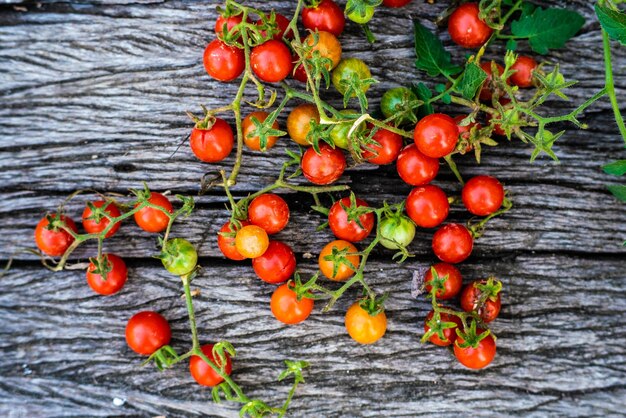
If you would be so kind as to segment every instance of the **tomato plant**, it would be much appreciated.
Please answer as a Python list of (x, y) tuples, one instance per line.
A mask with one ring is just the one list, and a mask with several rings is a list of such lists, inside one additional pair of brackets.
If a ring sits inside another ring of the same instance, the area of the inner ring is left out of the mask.
[(314, 306), (314, 301), (309, 298), (303, 297), (299, 299), (295, 291), (289, 287), (289, 282), (277, 287), (273, 293), (270, 301), (271, 311), (275, 318), (281, 322), (291, 325), (299, 323), (307, 319), (311, 313)]
[(359, 210), (359, 208), (363, 209), (369, 207), (366, 202), (361, 199), (349, 197), (344, 197), (333, 204), (329, 212), (328, 217), (330, 229), (338, 239), (353, 242), (359, 242), (368, 237), (374, 227), (375, 219), (374, 214), (370, 211)]
[(275, 234), (283, 230), (288, 223), (290, 215), (290, 211), (288, 206), (284, 199), (277, 195), (272, 193), (266, 193), (254, 198), (250, 203), (248, 207), (248, 218), (249, 222), (262, 228), (269, 234)]
[(357, 58), (343, 58), (334, 69), (332, 73), (332, 83), (339, 93), (351, 97), (356, 97), (365, 93), (369, 88), (371, 84), (371, 73), (369, 67), (361, 60)]
[(296, 258), (291, 248), (286, 244), (280, 241), (270, 241), (267, 249), (264, 254), (252, 260), (252, 265), (255, 272), (260, 279), (271, 284), (276, 284), (284, 282), (292, 276), (296, 268)]
[(127, 268), (123, 260), (119, 257), (113, 254), (103, 254), (103, 259), (99, 266), (91, 259), (86, 275), (87, 283), (93, 291), (101, 295), (111, 295), (120, 291), (126, 282), (128, 274)]
[[(214, 387), (224, 381), (224, 378), (217, 373), (203, 358), (197, 355), (195, 355), (190, 357), (189, 365), (190, 373), (197, 383), (203, 386)], [(200, 348), (205, 357), (217, 368), (221, 368), (226, 375), (230, 375), (232, 372), (232, 362), (229, 355), (225, 353), (226, 362), (223, 366), (220, 359), (215, 357), (213, 353), (214, 344), (206, 344)]]
[(171, 330), (168, 322), (163, 316), (156, 312), (150, 311), (141, 311), (131, 317), (127, 324), (125, 332), (127, 344), (135, 352), (142, 355), (151, 355), (160, 348), (170, 342), (171, 336)]

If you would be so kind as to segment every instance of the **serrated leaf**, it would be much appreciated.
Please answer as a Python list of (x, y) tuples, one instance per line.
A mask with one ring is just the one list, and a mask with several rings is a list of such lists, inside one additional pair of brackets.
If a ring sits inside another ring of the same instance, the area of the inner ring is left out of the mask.
[(619, 160), (606, 165), (602, 167), (605, 173), (612, 175), (619, 176), (626, 174), (626, 160)]
[(537, 8), (531, 15), (524, 15), (518, 20), (511, 23), (511, 30), (514, 36), (528, 39), (531, 47), (534, 51), (540, 54), (547, 54), (550, 49), (556, 49), (560, 48), (581, 29), (585, 22), (584, 18), (576, 12), (564, 9), (552, 8), (545, 9)]
[(429, 76), (434, 77), (439, 75), (450, 76), (459, 73), (462, 67), (452, 64), (450, 54), (445, 50), (443, 45), (437, 37), (425, 27), (417, 21), (414, 21), (414, 31), (415, 51), (417, 56), (416, 63), (416, 67), (420, 70), (427, 72)]
[(460, 82), (456, 90), (461, 93), (464, 98), (468, 100), (473, 100), (481, 87), (487, 78), (487, 74), (479, 66), (474, 63), (468, 63), (466, 67)]
[(607, 187), (612, 194), (618, 199), (623, 202), (626, 202), (626, 185), (608, 185)]
[(626, 45), (626, 13), (613, 10), (607, 7), (596, 4), (595, 7), (596, 14), (602, 27), (612, 39), (619, 41), (622, 45)]
[(431, 90), (427, 86), (420, 82), (420, 83), (411, 85), (411, 91), (416, 95), (418, 99), (424, 102), (425, 104), (419, 107), (417, 113), (418, 113), (418, 117), (422, 118), (430, 114), (434, 113), (434, 109), (432, 105), (429, 101), (433, 96)]

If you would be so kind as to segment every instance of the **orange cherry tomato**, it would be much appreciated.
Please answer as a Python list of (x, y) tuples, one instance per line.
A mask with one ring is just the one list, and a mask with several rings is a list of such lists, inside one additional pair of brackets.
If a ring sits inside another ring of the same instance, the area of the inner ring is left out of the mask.
[(314, 300), (307, 298), (303, 298), (298, 301), (296, 293), (289, 287), (289, 283), (285, 283), (277, 288), (272, 295), (270, 305), (272, 313), (276, 318), (278, 320), (286, 324), (296, 324), (301, 322), (308, 318), (314, 306)]
[(345, 317), (345, 325), (349, 335), (356, 341), (362, 344), (371, 344), (377, 341), (385, 334), (387, 326), (387, 320), (384, 311), (372, 316), (364, 309), (360, 306), (359, 302), (355, 302), (348, 310)]
[[(218, 233), (217, 243), (219, 248), (225, 257), (232, 260), (239, 261), (243, 260), (247, 257), (242, 256), (237, 250), (235, 244), (235, 237), (227, 236), (222, 234), (236, 233), (235, 229), (228, 220), (223, 226)], [(248, 221), (241, 221), (241, 225), (244, 226), (249, 225)]]
[(235, 239), (235, 246), (237, 251), (243, 256), (247, 258), (255, 258), (264, 254), (269, 245), (269, 239), (268, 235), (264, 229), (255, 225), (246, 225), (238, 230)]
[[(342, 51), (342, 47), (340, 42), (334, 34), (325, 31), (321, 31), (316, 34), (310, 34), (305, 38), (304, 43), (312, 47), (311, 54), (314, 51), (319, 51), (320, 56), (331, 59), (332, 64), (329, 70), (333, 69), (338, 65), (341, 60)], [(317, 38), (317, 44), (316, 41), (316, 36)]]
[(315, 105), (311, 104), (300, 104), (291, 111), (287, 119), (287, 131), (292, 140), (302, 146), (310, 146), (311, 144), (307, 139), (307, 135), (309, 134), (311, 127), (311, 119), (318, 123), (320, 122), (320, 115)]
[[(343, 240), (335, 240), (326, 245), (321, 252), (318, 259), (319, 268), (324, 276), (334, 281), (344, 281), (353, 276), (360, 263), (360, 256), (356, 254), (358, 250), (354, 245), (347, 241)], [(326, 260), (326, 257), (332, 255), (333, 251), (333, 247), (339, 251), (347, 249), (347, 253), (352, 255), (345, 255), (345, 260), (351, 264), (354, 268), (354, 269), (345, 263), (339, 263), (336, 267), (336, 273), (335, 270), (335, 261), (331, 260)]]
[[(245, 117), (242, 123), (243, 135), (245, 144), (251, 149), (256, 151), (260, 151), (262, 150), (259, 136), (249, 136), (257, 129), (251, 118), (257, 119), (261, 124), (265, 121), (269, 115), (267, 112), (261, 111), (255, 111)], [(263, 152), (273, 147), (278, 139), (278, 136), (268, 136)], [(279, 129), (279, 125), (276, 120), (272, 125), (272, 129)]]

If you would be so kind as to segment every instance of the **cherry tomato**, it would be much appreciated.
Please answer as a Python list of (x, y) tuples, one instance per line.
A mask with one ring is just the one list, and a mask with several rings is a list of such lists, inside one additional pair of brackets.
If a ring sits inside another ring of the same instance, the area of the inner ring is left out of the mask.
[(446, 195), (441, 188), (433, 185), (424, 185), (413, 189), (407, 198), (406, 203), (406, 210), (409, 217), (414, 221), (417, 226), (424, 228), (433, 228), (441, 224), (447, 218), (449, 211), (449, 203)]
[(269, 238), (265, 230), (258, 226), (254, 225), (245, 225), (236, 232), (235, 243), (236, 250), (243, 256), (247, 258), (254, 258), (259, 257), (265, 253), (269, 245)]
[(465, 206), (470, 213), (479, 216), (487, 216), (497, 211), (502, 205), (504, 198), (504, 189), (501, 183), (494, 177), (481, 175), (474, 177), (467, 182), (463, 188), (462, 193), (462, 199)]
[[(334, 34), (324, 31), (310, 34), (305, 38), (304, 43), (309, 46), (311, 46), (311, 55), (314, 51), (318, 51), (320, 56), (331, 60), (332, 64), (330, 68), (328, 68), (329, 71), (335, 68), (341, 60), (342, 51), (342, 47), (340, 42)], [(303, 73), (304, 69), (302, 69)]]
[(298, 301), (296, 292), (289, 287), (289, 283), (286, 283), (276, 288), (272, 295), (270, 303), (271, 311), (276, 319), (286, 324), (297, 324), (307, 319), (312, 311), (314, 306), (314, 299), (304, 298)]
[[(444, 263), (439, 263), (432, 266), (435, 270), (440, 280), (446, 278), (442, 289), (438, 290), (436, 295), (438, 299), (445, 300), (451, 299), (458, 295), (462, 287), (462, 277), (460, 272), (457, 268), (450, 264)], [(431, 292), (432, 286), (428, 283), (432, 282), (433, 278), (432, 269), (428, 269), (424, 277), (425, 289), (427, 292)]]
[(399, 8), (404, 6), (410, 3), (412, 1), (410, 0), (383, 0), (383, 5), (387, 7), (394, 8)]
[(224, 120), (216, 117), (213, 124), (209, 129), (193, 128), (190, 137), (190, 145), (192, 150), (196, 157), (202, 161), (212, 163), (221, 161), (228, 157), (232, 150), (234, 145), (234, 134), (229, 124)]
[(533, 82), (533, 72), (538, 66), (537, 62), (533, 58), (526, 56), (519, 56), (515, 63), (511, 66), (511, 70), (517, 71), (509, 78), (510, 82), (517, 86), (521, 88), (527, 88), (532, 86)]
[(248, 209), (249, 222), (262, 228), (269, 234), (274, 234), (279, 232), (285, 228), (289, 221), (290, 213), (287, 203), (278, 195), (270, 193), (266, 193), (255, 198), (250, 202)]
[(459, 134), (460, 138), (468, 142), (465, 152), (470, 152), (474, 147), (469, 143), (472, 129), (479, 130), (482, 128), (481, 124), (476, 122), (471, 122), (466, 125), (460, 125), (467, 117), (467, 115), (457, 115), (454, 119), (457, 124), (459, 130)]
[[(356, 78), (363, 80), (371, 78), (371, 73), (369, 68), (365, 62), (357, 58), (343, 58), (332, 72), (331, 79), (333, 85), (340, 94), (344, 95), (347, 91), (347, 87), (344, 83)], [(369, 89), (370, 85), (369, 84), (361, 86), (361, 90), (364, 94)], [(356, 93), (353, 92), (351, 97), (356, 97)]]
[(437, 230), (433, 236), (432, 243), (432, 247), (435, 254), (439, 259), (447, 263), (455, 264), (463, 261), (468, 258), (472, 251), (473, 247), (473, 237), (465, 226), (453, 223), (444, 226)]
[(132, 316), (127, 324), (125, 332), (126, 341), (129, 347), (138, 354), (145, 355), (150, 355), (171, 341), (171, 331), (169, 323), (163, 316), (156, 312), (150, 311), (142, 311)]
[[(432, 335), (429, 339), (430, 342), (438, 346), (443, 346), (441, 347), (449, 346), (453, 344), (457, 337), (456, 330), (458, 328), (462, 328), (462, 324), (461, 319), (454, 315), (450, 315), (446, 313), (440, 313), (440, 323), (449, 322), (456, 323), (456, 327), (452, 328), (447, 328), (443, 330), (443, 334), (446, 340), (441, 339), (438, 334)], [(432, 319), (434, 315), (434, 311), (432, 309), (426, 317), (424, 327), (424, 332), (427, 333), (431, 329), (428, 324)]]
[[(417, 98), (411, 90), (405, 87), (398, 87), (387, 90), (381, 98), (381, 105), (380, 103), (381, 110), (386, 119), (395, 115), (399, 112), (402, 112), (410, 109), (411, 103), (417, 101)], [(412, 119), (410, 115), (405, 114), (405, 115), (396, 119), (399, 124), (411, 122)]]
[(312, 144), (306, 139), (311, 129), (311, 121), (314, 121), (319, 124), (320, 120), (320, 115), (315, 105), (311, 104), (300, 104), (291, 111), (287, 119), (287, 131), (292, 140), (298, 144), (304, 146), (309, 146)]
[(270, 241), (267, 249), (263, 255), (252, 260), (252, 265), (255, 272), (260, 279), (271, 284), (276, 284), (281, 283), (289, 279), (295, 271), (296, 267), (296, 258), (291, 248), (282, 242), (278, 241)]
[(359, 302), (356, 302), (346, 311), (345, 322), (346, 329), (351, 338), (361, 344), (372, 344), (384, 336), (387, 326), (387, 319), (384, 310), (375, 315), (371, 315), (364, 309), (360, 306)]
[(244, 51), (235, 47), (227, 45), (217, 38), (209, 43), (204, 52), (203, 61), (205, 69), (210, 76), (220, 81), (226, 82), (234, 80), (241, 75), (245, 68), (245, 56)]
[[(233, 16), (225, 17), (220, 15), (216, 21), (215, 28), (216, 35), (221, 38), (225, 30), (228, 32), (232, 31), (235, 26), (243, 22), (243, 14), (239, 14)], [(248, 17), (246, 22), (250, 23), (250, 19)], [(236, 39), (240, 38), (239, 34)]]
[(482, 306), (479, 306), (482, 295), (482, 291), (476, 286), (480, 284), (485, 284), (485, 280), (479, 280), (465, 286), (461, 292), (460, 303), (463, 310), (467, 312), (476, 311), (485, 323), (489, 323), (497, 318), (501, 309), (501, 295), (499, 292), (495, 298), (488, 297)]
[[(204, 386), (213, 387), (224, 381), (223, 377), (214, 370), (202, 357), (195, 355), (191, 356), (189, 366), (191, 375), (197, 383)], [(219, 357), (216, 358), (213, 354), (213, 344), (209, 344), (201, 346), (201, 351), (213, 364), (219, 368), (222, 366)], [(230, 375), (232, 372), (232, 362), (228, 353), (225, 353), (226, 363), (224, 369), (225, 375)]]
[[(345, 197), (333, 203), (328, 215), (330, 229), (337, 238), (343, 240), (351, 242), (359, 242), (366, 238), (371, 232), (374, 226), (375, 216), (373, 212), (365, 213), (358, 217), (359, 224), (356, 220), (349, 220), (347, 211), (343, 208), (353, 208), (350, 201), (350, 197)], [(369, 207), (367, 203), (361, 199), (356, 198), (356, 207)]]
[(375, 7), (371, 6), (365, 6), (364, 9), (360, 10), (355, 9), (347, 13), (347, 17), (352, 21), (358, 24), (362, 25), (368, 23), (373, 17), (375, 11)]
[(126, 282), (128, 273), (127, 268), (123, 260), (118, 256), (111, 254), (103, 254), (107, 261), (110, 270), (106, 275), (106, 279), (104, 280), (101, 274), (93, 273), (97, 266), (92, 262), (90, 262), (86, 275), (87, 282), (90, 288), (95, 292), (101, 295), (111, 295), (120, 291)]
[(366, 149), (363, 150), (362, 156), (364, 160), (370, 163), (380, 165), (392, 164), (398, 157), (403, 146), (403, 140), (400, 135), (382, 128), (377, 130), (372, 136), (372, 140), (378, 144), (368, 144)]
[[(92, 234), (98, 234), (105, 230), (111, 222), (104, 216), (97, 222), (94, 220), (88, 218), (92, 216), (93, 212), (89, 206), (86, 206), (82, 214), (83, 226), (86, 232)], [(110, 202), (105, 209), (106, 213), (113, 218), (121, 216), (121, 213), (114, 203)], [(113, 226), (105, 236), (107, 238), (112, 236), (120, 229), (120, 223), (118, 222)], [(101, 207), (107, 202), (103, 201), (96, 201), (92, 204), (99, 209)]]
[[(242, 256), (237, 250), (235, 243), (235, 236), (236, 230), (231, 224), (229, 220), (226, 224), (224, 224), (217, 235), (217, 239), (218, 245), (223, 255), (227, 258), (232, 260), (239, 261), (243, 260), (247, 257)], [(249, 225), (249, 222), (245, 221), (240, 221), (242, 227)], [(233, 237), (221, 234), (223, 234), (233, 234)]]
[[(501, 124), (495, 123), (493, 127), (493, 133), (500, 136), (506, 136), (506, 131), (503, 129)], [(492, 119), (494, 119), (494, 117), (490, 115), (487, 115), (487, 124), (491, 124)], [(496, 119), (496, 121), (500, 120), (501, 119)]]
[[(274, 24), (277, 31), (273, 36), (273, 39), (280, 41), (285, 37), (288, 39), (293, 39), (294, 35), (292, 31), (287, 32), (290, 22), (288, 18), (281, 14), (274, 12), (275, 17)], [(263, 20), (259, 20), (255, 23), (259, 26), (263, 25)], [(264, 37), (266, 36), (266, 30), (261, 31), (261, 36)], [(270, 19), (269, 14), (266, 19)]]
[[(335, 147), (347, 150), (352, 148), (352, 144), (351, 142), (355, 137), (363, 132), (365, 128), (361, 123), (353, 133), (352, 137), (347, 136), (352, 128), (353, 122), (357, 119), (353, 118), (348, 122), (335, 124), (331, 130), (329, 136)], [(342, 110), (338, 113), (342, 115), (355, 115), (357, 112), (353, 110), (349, 109), (347, 110)], [(349, 118), (345, 119), (349, 121)]]
[(397, 216), (390, 216), (381, 220), (379, 228), (380, 238), (380, 244), (386, 248), (394, 250), (406, 247), (412, 242), (415, 236), (415, 225), (408, 217), (401, 215)]
[[(487, 79), (483, 83), (480, 93), (479, 97), (481, 101), (487, 102), (492, 100), (493, 94), (493, 88), (492, 84), (493, 76), (492, 65), (492, 61), (481, 63), (480, 67), (487, 75)], [(504, 72), (504, 67), (496, 63), (497, 72), (496, 76), (501, 76)]]
[(448, 30), (451, 38), (456, 44), (465, 48), (477, 48), (483, 45), (492, 35), (493, 31), (479, 16), (479, 7), (478, 3), (466, 3), (459, 6), (451, 15), (448, 22)]
[[(319, 267), (322, 274), (331, 280), (336, 281), (344, 281), (353, 276), (360, 263), (360, 257), (358, 254), (358, 249), (348, 241), (342, 240), (335, 240), (326, 245), (322, 250), (319, 256), (318, 261)], [(333, 249), (339, 251), (346, 250), (345, 254), (342, 258), (344, 262), (329, 260), (325, 258), (333, 254)]]
[[(256, 130), (256, 126), (252, 120), (254, 117), (258, 122), (263, 123), (269, 115), (266, 111), (254, 111), (244, 118), (242, 122), (243, 135), (245, 144), (252, 150), (259, 151), (265, 151), (273, 147), (278, 139), (278, 136), (268, 136), (266, 139), (265, 149), (262, 149), (259, 136), (251, 135)], [(271, 128), (278, 130), (280, 125), (275, 120)]]
[[(53, 229), (47, 229), (49, 222), (46, 216), (37, 224), (35, 231), (35, 241), (38, 248), (45, 254), (51, 256), (62, 256), (74, 241), (74, 239), (68, 232), (61, 228)], [(71, 230), (77, 233), (77, 228), (73, 220), (65, 215), (61, 215), (60, 220)], [(59, 219), (57, 214), (52, 214), (53, 219)]]
[(306, 150), (302, 157), (301, 164), (301, 168), (304, 176), (312, 183), (320, 185), (330, 184), (338, 180), (343, 173), (346, 167), (346, 160), (342, 151), (338, 149), (334, 149), (326, 144), (320, 144), (320, 154), (316, 153), (315, 149), (311, 147)]
[(161, 194), (156, 192), (152, 192), (147, 202), (160, 207), (163, 209), (157, 209), (149, 207), (145, 207), (141, 209), (134, 214), (134, 219), (138, 226), (145, 231), (150, 232), (160, 232), (166, 229), (169, 222), (169, 218), (165, 212), (173, 213), (173, 208), (168, 198)]
[[(496, 344), (493, 338), (490, 334), (478, 343), (476, 348), (469, 347), (463, 348), (458, 346), (466, 341), (462, 337), (458, 336), (454, 345), (454, 353), (458, 361), (465, 366), (472, 369), (482, 369), (492, 362), (496, 353)], [(477, 329), (477, 333), (480, 334), (485, 331), (481, 329)]]
[(302, 11), (302, 21), (304, 28), (313, 31), (324, 31), (329, 32), (336, 36), (340, 36), (344, 29), (345, 25), (345, 19), (343, 10), (332, 0), (323, 0), (315, 7), (305, 7)]
[(428, 157), (420, 152), (415, 144), (411, 144), (402, 149), (397, 160), (397, 170), (399, 175), (404, 181), (410, 185), (416, 186), (428, 184), (437, 176), (439, 169), (439, 159)]
[(281, 41), (271, 39), (264, 43), (253, 48), (250, 57), (250, 64), (253, 71), (260, 80), (267, 82), (279, 82), (285, 79), (293, 71), (293, 65), (291, 53), (288, 47)]
[(459, 135), (459, 130), (455, 121), (450, 116), (442, 114), (431, 114), (420, 120), (416, 126), (414, 132), (414, 140), (420, 152), (429, 157), (434, 158), (444, 157), (451, 153), (456, 147)]
[(198, 257), (195, 247), (187, 240), (180, 238), (176, 238), (167, 240), (161, 260), (166, 270), (175, 275), (182, 276), (187, 274), (194, 270), (196, 266)]

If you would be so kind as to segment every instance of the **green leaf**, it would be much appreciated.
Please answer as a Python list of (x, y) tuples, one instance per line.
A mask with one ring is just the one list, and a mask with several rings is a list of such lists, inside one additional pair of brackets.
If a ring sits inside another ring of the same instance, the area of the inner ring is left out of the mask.
[(457, 91), (461, 93), (464, 98), (468, 100), (473, 100), (476, 96), (477, 93), (487, 78), (487, 74), (479, 66), (474, 63), (468, 63), (466, 67), (460, 82), (456, 89)]
[(611, 175), (620, 176), (626, 174), (626, 160), (619, 160), (603, 166), (603, 168), (604, 172)]
[(450, 54), (445, 50), (443, 45), (437, 37), (425, 27), (417, 21), (414, 21), (414, 28), (415, 50), (417, 56), (416, 63), (416, 67), (420, 70), (427, 72), (429, 76), (434, 77), (439, 75), (443, 75), (447, 77), (459, 73), (462, 67), (452, 64)]
[(595, 8), (596, 14), (602, 27), (612, 39), (619, 41), (622, 45), (626, 45), (626, 13), (610, 9), (609, 7), (597, 5), (596, 3)]
[(510, 51), (514, 51), (517, 49), (517, 45), (518, 46), (516, 41), (512, 39), (507, 40), (506, 49)]
[(524, 38), (528, 38), (531, 48), (536, 52), (540, 54), (547, 54), (550, 49), (556, 49), (560, 48), (581, 29), (585, 22), (584, 18), (576, 12), (564, 9), (552, 8), (545, 9), (537, 8), (531, 15), (524, 15), (518, 20), (511, 23), (511, 30), (514, 36)]
[(423, 101), (425, 104), (419, 107), (417, 112), (420, 119), (430, 114), (434, 114), (434, 109), (431, 103), (427, 102), (433, 97), (431, 90), (427, 86), (420, 82), (420, 83), (411, 85), (412, 92), (417, 96), (419, 100)]
[(607, 185), (607, 187), (612, 194), (617, 198), (623, 202), (626, 202), (626, 185)]

